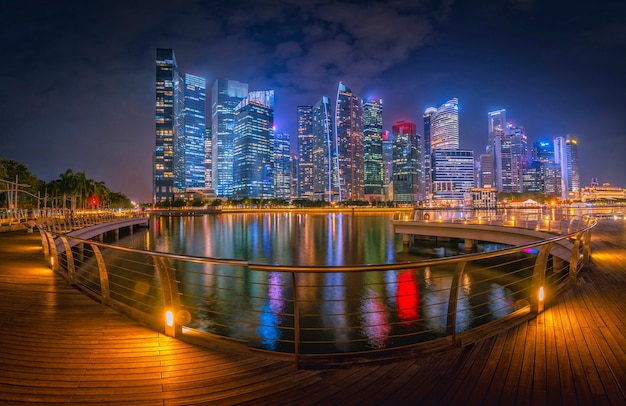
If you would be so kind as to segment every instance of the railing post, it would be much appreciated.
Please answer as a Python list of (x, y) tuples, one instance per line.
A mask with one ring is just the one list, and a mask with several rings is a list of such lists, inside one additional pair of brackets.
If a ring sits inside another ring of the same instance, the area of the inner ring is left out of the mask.
[(465, 260), (457, 264), (451, 285), (448, 306), (446, 329), (446, 335), (452, 336), (453, 341), (456, 341), (456, 328), (457, 316), (458, 294), (460, 287), (460, 283), (466, 264)]
[(578, 266), (580, 252), (581, 236), (579, 233), (575, 238), (573, 246), (570, 257), (569, 272), (570, 277), (570, 281), (573, 285), (577, 282)]
[(297, 277), (296, 272), (291, 272), (292, 278), (293, 291), (294, 321), (294, 351), (295, 363), (296, 369), (299, 369), (300, 343), (300, 334), (299, 311), (299, 307), (297, 289)]
[(101, 289), (101, 302), (105, 305), (109, 303), (110, 297), (110, 291), (109, 284), (108, 275), (105, 263), (102, 255), (100, 250), (98, 246), (94, 244), (90, 244), (94, 253), (97, 263), (99, 272)]
[(50, 264), (53, 271), (58, 271), (59, 267), (58, 266), (58, 255), (57, 253), (56, 244), (53, 237), (50, 233), (46, 232), (48, 239), (50, 249), (50, 253), (49, 258)]
[(66, 237), (62, 236), (60, 238), (64, 246), (65, 250), (67, 265), (67, 273), (68, 279), (70, 284), (74, 284), (75, 280), (75, 266), (73, 256), (72, 249)]
[(546, 288), (545, 285), (545, 278), (549, 256), (553, 243), (549, 243), (542, 245), (535, 261), (532, 278), (531, 287), (531, 303), (535, 302), (535, 307), (537, 314), (543, 312), (544, 308)]
[(42, 229), (42, 227), (39, 227), (39, 230), (41, 238), (42, 246), (44, 257), (46, 261), (49, 261), (50, 253), (50, 245), (48, 237), (47, 232)]
[(163, 292), (163, 297), (165, 313), (165, 318), (164, 331), (167, 336), (175, 337), (182, 332), (182, 328), (181, 324), (187, 323), (190, 318), (190, 313), (181, 309), (179, 290), (175, 275), (175, 271), (171, 268), (168, 259), (163, 257), (154, 255), (153, 259), (158, 272)]

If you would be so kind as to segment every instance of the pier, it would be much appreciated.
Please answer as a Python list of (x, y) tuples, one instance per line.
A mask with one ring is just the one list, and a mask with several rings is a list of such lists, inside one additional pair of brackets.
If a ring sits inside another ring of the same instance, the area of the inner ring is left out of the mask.
[(413, 356), (401, 361), (336, 368), (296, 369), (292, 362), (240, 351), (227, 346), (221, 348), (193, 345), (151, 330), (80, 292), (51, 270), (43, 255), (40, 236), (22, 231), (0, 233), (0, 307), (2, 311), (0, 342), (0, 404), (134, 404), (157, 405), (197, 404), (333, 404), (350, 405), (399, 403), (410, 404), (512, 404), (553, 405), (626, 404), (626, 241), (626, 221), (603, 220), (593, 229), (591, 263), (581, 273), (576, 284), (535, 318), (479, 341), (450, 350)]

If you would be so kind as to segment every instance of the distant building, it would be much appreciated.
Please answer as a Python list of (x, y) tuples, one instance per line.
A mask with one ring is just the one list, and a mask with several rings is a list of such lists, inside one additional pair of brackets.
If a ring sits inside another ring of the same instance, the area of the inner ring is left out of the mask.
[(290, 135), (282, 132), (274, 132), (274, 156), (273, 160), (274, 178), (274, 198), (288, 200), (292, 197), (291, 184), (291, 168)]
[(561, 169), (562, 183), (561, 189), (562, 195), (562, 199), (577, 199), (580, 193), (580, 181), (578, 161), (578, 151), (577, 140), (575, 136), (569, 134), (565, 137), (558, 137), (554, 139), (554, 143), (555, 163), (560, 165)]
[(235, 199), (255, 198), (270, 199), (274, 197), (274, 180), (273, 165), (274, 143), (273, 124), (274, 114), (273, 91), (251, 92), (248, 97), (242, 100), (234, 110), (233, 169), (233, 183), (232, 192)]
[(472, 150), (460, 149), (453, 149), (449, 150), (434, 150), (432, 155), (433, 163), (433, 200), (436, 205), (443, 206), (457, 207), (463, 205), (465, 200), (465, 194), (475, 187), (474, 178), (474, 156)]
[(233, 196), (233, 166), (234, 158), (233, 154), (235, 121), (235, 109), (244, 98), (248, 97), (248, 85), (237, 81), (219, 78), (214, 83), (212, 90), (211, 120), (212, 124), (212, 163), (213, 187), (217, 196), (221, 198), (229, 198)]
[(473, 209), (488, 210), (497, 209), (497, 196), (498, 194), (497, 189), (489, 185), (478, 188), (470, 188), (469, 192), (471, 193), (471, 205)]
[(516, 127), (508, 124), (504, 134), (495, 136), (494, 145), (494, 164), (495, 186), (499, 192), (521, 193), (523, 191), (522, 172), (522, 166), (527, 154), (527, 138), (523, 127)]
[(440, 106), (430, 119), (430, 141), (431, 151), (438, 149), (459, 149), (459, 126), (458, 103), (458, 99), (454, 98)]
[(183, 146), (181, 154), (183, 157), (181, 178), (178, 179), (178, 188), (182, 190), (189, 188), (205, 188), (205, 142), (206, 120), (206, 79), (189, 74), (184, 74), (183, 93), (184, 99), (182, 112), (183, 128)]
[(334, 134), (332, 117), (329, 99), (325, 96), (312, 107), (312, 117), (313, 121), (312, 125), (313, 133), (312, 155), (313, 169), (312, 167), (313, 184), (313, 199), (330, 202), (337, 199), (338, 193), (338, 188), (336, 158), (336, 151), (333, 134)]
[(175, 91), (180, 79), (178, 68), (173, 50), (169, 49), (156, 49), (156, 101), (155, 152), (153, 158), (153, 202), (157, 203), (167, 200), (173, 200), (174, 196), (174, 141), (177, 130), (175, 118), (179, 115), (180, 97)]
[(626, 201), (626, 189), (621, 187), (614, 187), (607, 183), (600, 186), (597, 184), (582, 188), (581, 193), (581, 200), (584, 202), (592, 201), (610, 203), (618, 201)]
[(312, 200), (314, 195), (314, 150), (317, 144), (314, 137), (313, 126), (313, 106), (307, 105), (297, 106), (297, 134), (298, 150), (297, 173), (297, 197), (301, 199), (307, 199)]
[(419, 161), (419, 137), (416, 131), (416, 124), (411, 122), (402, 121), (394, 124), (392, 128), (393, 138), (393, 168), (392, 172), (393, 186), (393, 201), (397, 203), (406, 204), (415, 204), (418, 202), (419, 186), (420, 181), (419, 176), (420, 168)]
[(335, 145), (336, 149), (338, 189), (338, 201), (364, 201), (364, 155), (363, 122), (363, 108), (361, 99), (352, 93), (350, 89), (340, 82), (338, 88), (335, 115)]
[(422, 170), (423, 176), (422, 198), (427, 206), (429, 205), (432, 198), (432, 167), (431, 156), (432, 152), (431, 143), (431, 125), (433, 116), (437, 113), (437, 109), (433, 107), (428, 107), (423, 114), (423, 158), (422, 162), (423, 168)]
[(383, 189), (383, 123), (382, 119), (383, 107), (383, 103), (381, 99), (370, 99), (363, 104), (363, 128), (364, 150), (364, 187), (365, 199), (369, 201), (380, 201), (384, 200)]

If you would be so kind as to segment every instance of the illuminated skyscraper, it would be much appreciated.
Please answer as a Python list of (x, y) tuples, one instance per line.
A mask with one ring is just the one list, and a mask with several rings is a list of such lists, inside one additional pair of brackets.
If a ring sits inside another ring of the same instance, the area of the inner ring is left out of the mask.
[(383, 163), (382, 140), (383, 131), (382, 126), (382, 100), (378, 99), (371, 99), (363, 104), (363, 126), (364, 148), (364, 192), (367, 200), (372, 200), (383, 201)]
[(523, 164), (527, 157), (527, 137), (523, 127), (518, 127), (507, 124), (504, 134), (495, 136), (493, 154), (494, 152), (495, 186), (499, 192), (521, 193), (523, 191), (522, 172)]
[(180, 79), (174, 52), (170, 49), (157, 49), (156, 54), (156, 103), (155, 152), (153, 158), (153, 200), (155, 204), (165, 200), (172, 200), (174, 196), (174, 143), (176, 128), (176, 117), (179, 113), (177, 103), (175, 106), (175, 89)]
[(298, 125), (297, 132), (298, 147), (297, 186), (297, 197), (305, 199), (313, 199), (314, 193), (314, 166), (313, 155), (315, 146), (315, 142), (313, 130), (313, 106), (307, 105), (297, 107), (297, 121)]
[(424, 199), (427, 205), (430, 203), (432, 192), (432, 166), (431, 159), (432, 155), (431, 144), (431, 124), (433, 116), (437, 113), (437, 109), (433, 107), (428, 107), (423, 114), (423, 122), (424, 126), (423, 133), (423, 139), (424, 147), (423, 154), (424, 158), (423, 161), (423, 187), (422, 191)]
[(234, 114), (233, 161), (233, 183), (232, 190), (234, 199), (256, 198), (269, 199), (274, 197), (273, 153), (274, 147), (273, 120), (273, 91), (262, 91), (260, 92), (252, 92), (235, 107)]
[(211, 110), (212, 122), (212, 159), (213, 167), (212, 171), (213, 179), (213, 187), (217, 196), (227, 198), (232, 197), (233, 191), (233, 161), (234, 131), (235, 121), (234, 117), (235, 109), (240, 102), (248, 96), (248, 85), (237, 81), (222, 79), (217, 79), (214, 84), (212, 90), (212, 106)]
[(340, 82), (338, 87), (335, 117), (335, 142), (338, 173), (337, 176), (339, 187), (338, 201), (350, 200), (359, 201), (364, 199), (364, 151), (363, 128), (363, 106), (360, 98), (352, 93), (350, 89)]
[(433, 150), (433, 200), (439, 205), (458, 207), (464, 204), (466, 194), (471, 192), (474, 187), (474, 158), (472, 150), (463, 150), (459, 149), (451, 150), (440, 150)]
[(273, 161), (274, 183), (274, 198), (288, 200), (291, 198), (291, 170), (290, 135), (285, 133), (274, 131), (274, 157)]
[(402, 121), (392, 125), (392, 131), (394, 140), (393, 145), (393, 201), (406, 204), (414, 204), (418, 202), (419, 186), (419, 137), (416, 132), (416, 127), (415, 123)]
[(388, 201), (392, 200), (393, 191), (392, 187), (393, 165), (393, 134), (386, 130), (383, 132), (382, 141), (383, 165), (383, 180), (384, 196), (384, 200)]
[(334, 143), (332, 117), (329, 100), (325, 95), (321, 100), (314, 105), (312, 109), (313, 148), (312, 150), (313, 172), (313, 198), (316, 200), (333, 201), (334, 197), (338, 196), (336, 170), (336, 149)]
[(431, 151), (438, 149), (459, 149), (459, 126), (458, 103), (458, 99), (454, 98), (445, 103), (438, 108), (436, 112), (432, 115), (430, 123), (430, 141)]
[(561, 168), (562, 184), (562, 199), (568, 199), (577, 198), (580, 191), (580, 180), (578, 162), (577, 140), (575, 136), (568, 133), (566, 137), (558, 137), (554, 139), (555, 163), (559, 164)]
[(506, 127), (506, 109), (500, 109), (492, 112), (488, 112), (488, 137), (487, 152), (492, 153), (494, 147), (496, 135), (497, 136), (505, 135), (504, 134)]
[(183, 162), (182, 181), (178, 188), (189, 192), (189, 189), (205, 189), (205, 142), (206, 120), (206, 79), (186, 73), (184, 77), (183, 90), (184, 100), (182, 113), (183, 129)]

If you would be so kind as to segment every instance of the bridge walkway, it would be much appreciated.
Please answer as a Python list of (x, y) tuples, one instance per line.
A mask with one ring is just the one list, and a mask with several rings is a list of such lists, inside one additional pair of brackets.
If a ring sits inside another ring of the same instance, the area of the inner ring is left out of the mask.
[(96, 302), (70, 286), (59, 276), (53, 273), (44, 261), (38, 235), (21, 232), (0, 233), (0, 404), (13, 404), (185, 405), (194, 404), (289, 404), (350, 405), (399, 403), (412, 404), (490, 404), (553, 405), (626, 404), (626, 222), (604, 220), (593, 230), (591, 267), (583, 272), (578, 284), (552, 304), (537, 318), (467, 346), (393, 363), (320, 370), (296, 370), (293, 362), (263, 358), (252, 352), (235, 352), (192, 345), (155, 332)]

